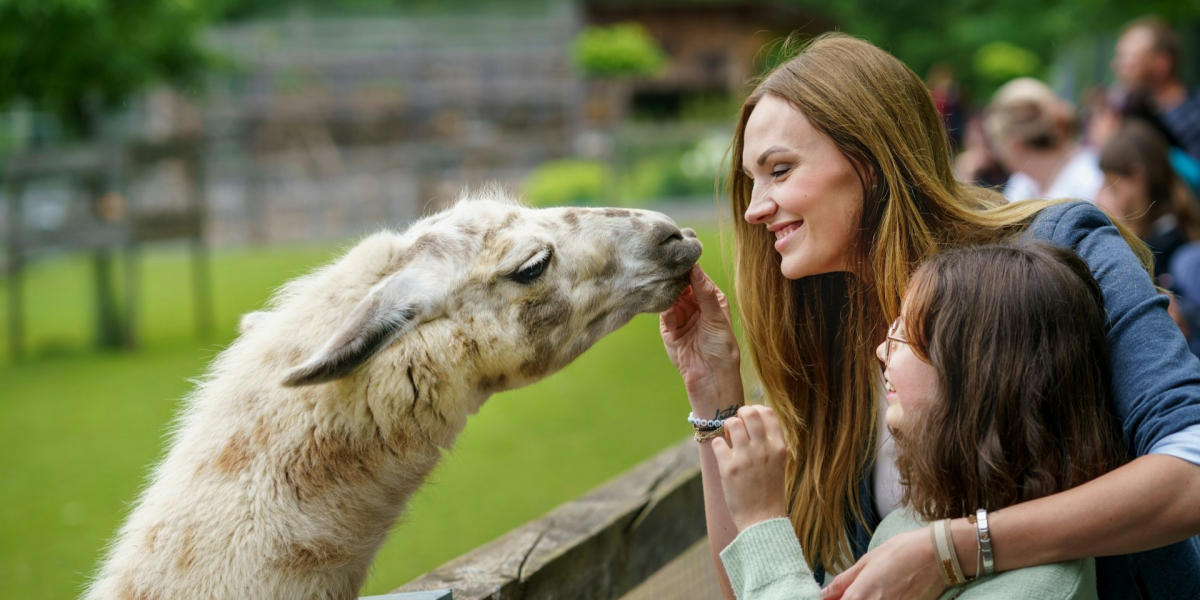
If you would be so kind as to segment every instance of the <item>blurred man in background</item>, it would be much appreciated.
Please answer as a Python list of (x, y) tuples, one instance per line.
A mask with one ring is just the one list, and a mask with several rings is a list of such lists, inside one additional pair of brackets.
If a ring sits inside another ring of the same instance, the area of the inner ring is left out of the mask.
[(1144, 91), (1150, 95), (1157, 107), (1161, 120), (1190, 155), (1200, 159), (1200, 94), (1189, 91), (1178, 75), (1182, 51), (1178, 36), (1165, 21), (1156, 17), (1146, 17), (1134, 21), (1126, 26), (1118, 41), (1112, 66), (1119, 83), (1128, 90)]

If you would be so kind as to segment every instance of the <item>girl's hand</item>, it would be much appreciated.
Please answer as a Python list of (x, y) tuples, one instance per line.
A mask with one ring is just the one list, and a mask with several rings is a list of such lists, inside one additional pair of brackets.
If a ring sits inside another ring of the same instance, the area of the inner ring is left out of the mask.
[(781, 428), (773, 410), (764, 406), (745, 406), (738, 410), (737, 416), (726, 420), (725, 427), (729, 440), (719, 437), (711, 441), (713, 453), (717, 461), (726, 502), (732, 519), (739, 532), (763, 520), (787, 516), (784, 485), (785, 469), (788, 452)]
[(823, 593), (823, 600), (873, 600), (877, 599), (916, 600), (932, 600), (940, 596), (947, 588), (938, 572), (931, 540), (927, 528), (921, 528), (897, 535), (866, 554), (851, 567), (836, 577)]
[(670, 359), (682, 377), (697, 416), (703, 418), (715, 418), (718, 411), (743, 404), (740, 371), (740, 354), (732, 326), (729, 304), (726, 297), (697, 264), (691, 270), (691, 285), (684, 290), (671, 308), (660, 314), (660, 333)]

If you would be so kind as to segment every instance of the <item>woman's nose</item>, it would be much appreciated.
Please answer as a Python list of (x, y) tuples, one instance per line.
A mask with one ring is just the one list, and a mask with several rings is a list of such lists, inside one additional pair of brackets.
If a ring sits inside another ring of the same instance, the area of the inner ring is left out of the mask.
[(765, 222), (776, 210), (777, 206), (772, 200), (765, 198), (752, 196), (751, 202), (744, 215), (745, 220), (749, 223), (754, 224), (760, 224)]
[(890, 342), (886, 339), (876, 347), (876, 355), (878, 359), (886, 365), (887, 359), (886, 345)]

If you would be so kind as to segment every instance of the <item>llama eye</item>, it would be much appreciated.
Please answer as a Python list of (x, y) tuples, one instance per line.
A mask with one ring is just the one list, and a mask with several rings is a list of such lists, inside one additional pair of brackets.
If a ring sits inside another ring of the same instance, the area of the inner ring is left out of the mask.
[(516, 272), (510, 277), (519, 283), (526, 284), (531, 283), (542, 275), (545, 271), (550, 261), (551, 255), (550, 250), (544, 250), (520, 267)]

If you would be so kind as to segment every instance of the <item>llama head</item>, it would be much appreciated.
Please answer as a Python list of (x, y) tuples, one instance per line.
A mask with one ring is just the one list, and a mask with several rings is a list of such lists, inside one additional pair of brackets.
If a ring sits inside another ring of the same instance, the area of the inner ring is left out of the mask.
[(320, 274), (323, 289), (332, 289), (339, 300), (323, 308), (340, 321), (317, 352), (285, 374), (285, 386), (315, 384), (340, 379), (361, 369), (382, 368), (396, 370), (401, 339), (420, 334), (422, 327), (450, 327), (470, 364), (461, 366), (478, 391), (487, 394), (524, 385), (560, 369), (608, 333), (627, 323), (636, 313), (665, 311), (688, 283), (688, 272), (701, 253), (701, 244), (691, 229), (680, 229), (664, 214), (641, 210), (569, 207), (541, 209), (525, 207), (494, 193), (489, 197), (464, 199), (448, 209), (413, 225), (403, 234), (383, 232), (365, 240)]

